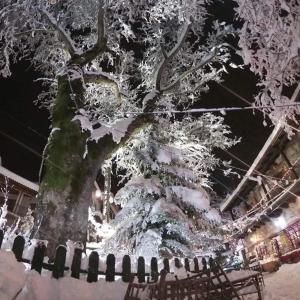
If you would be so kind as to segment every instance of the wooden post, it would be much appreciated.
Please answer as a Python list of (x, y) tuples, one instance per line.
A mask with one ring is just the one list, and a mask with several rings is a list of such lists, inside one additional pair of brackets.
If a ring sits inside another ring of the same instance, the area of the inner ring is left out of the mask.
[(184, 259), (184, 263), (186, 271), (190, 271), (190, 267), (189, 260), (190, 259), (186, 258)]
[(291, 170), (295, 178), (295, 179), (299, 179), (299, 176), (295, 170), (294, 166), (292, 164), (288, 158), (283, 150), (280, 152), (283, 158), (284, 159), (288, 166)]
[(115, 281), (115, 256), (112, 254), (108, 254), (106, 262), (107, 267), (106, 272), (106, 281), (110, 281), (109, 282)]
[(199, 263), (197, 257), (196, 257), (193, 259), (194, 263), (194, 272), (199, 273), (200, 271), (199, 267)]
[(2, 245), (2, 244), (4, 236), (4, 234), (3, 230), (0, 230), (0, 250)]
[(212, 271), (214, 271), (215, 267), (215, 265), (214, 261), (212, 257), (209, 257), (209, 266)]
[(162, 269), (164, 270), (161, 270), (160, 274), (160, 278), (158, 286), (158, 290), (157, 299), (164, 299), (168, 298), (166, 296), (167, 291), (165, 287), (166, 285), (165, 280), (166, 282), (166, 276), (168, 272), (167, 273), (166, 269)]
[(45, 256), (46, 247), (44, 243), (43, 242), (39, 242), (36, 248), (35, 248), (33, 257), (31, 263), (31, 270), (34, 270), (38, 272), (39, 273), (41, 273), (43, 265), (44, 256)]
[(88, 270), (87, 282), (97, 282), (98, 280), (98, 276), (99, 260), (99, 256), (97, 252), (93, 251), (90, 255), (89, 257)]
[(164, 269), (168, 274), (170, 272), (170, 268), (169, 261), (166, 257), (163, 261)]
[(141, 283), (145, 282), (145, 261), (143, 257), (139, 257), (138, 260), (137, 275), (139, 283)]
[(71, 277), (79, 279), (80, 277), (81, 262), (82, 254), (82, 249), (80, 248), (75, 248), (74, 253), (74, 254), (71, 267)]
[(57, 279), (64, 276), (64, 270), (66, 258), (66, 253), (67, 251), (65, 246), (60, 245), (60, 246), (57, 247), (56, 252), (55, 258), (54, 260), (52, 276)]
[(21, 236), (17, 236), (14, 241), (12, 248), (13, 253), (14, 253), (17, 260), (20, 261), (22, 260), (22, 257), (24, 249), (25, 241), (23, 237)]
[(263, 181), (262, 180), (261, 185), (266, 196), (268, 201), (272, 200), (271, 199), (270, 194), (269, 194)]
[(245, 249), (242, 249), (241, 251), (242, 259), (243, 257), (244, 268), (248, 268), (249, 265), (248, 260), (247, 258)]
[(123, 282), (130, 282), (131, 276), (131, 262), (130, 257), (129, 255), (125, 255), (123, 258), (122, 263), (122, 278)]
[(152, 257), (151, 262), (151, 278), (155, 283), (158, 279), (158, 266), (157, 259), (156, 257)]

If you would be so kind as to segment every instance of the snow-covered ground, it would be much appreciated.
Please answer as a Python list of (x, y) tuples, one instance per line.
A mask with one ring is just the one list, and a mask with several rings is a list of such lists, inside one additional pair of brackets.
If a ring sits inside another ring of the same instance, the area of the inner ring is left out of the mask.
[(264, 295), (264, 300), (300, 300), (300, 261), (296, 264), (285, 264), (281, 266), (277, 272), (271, 273), (264, 274), (265, 286), (266, 284), (263, 295)]
[[(36, 271), (27, 270), (24, 265), (16, 261), (12, 252), (0, 251), (0, 300), (9, 300), (13, 299), (18, 300), (78, 300), (86, 299), (91, 300), (123, 300), (126, 290), (127, 284), (120, 281), (110, 283), (100, 280), (96, 283), (88, 283), (84, 281), (66, 277), (58, 280), (50, 278), (47, 272), (41, 277)], [(281, 266), (277, 272), (269, 274), (265, 274), (265, 282), (266, 286), (263, 293), (265, 300), (296, 300), (300, 299), (300, 262), (296, 264), (288, 264)], [(234, 277), (239, 273), (229, 275)], [(246, 299), (256, 299), (251, 296)]]
[(6, 251), (0, 251), (0, 300), (7, 300), (80, 300), (84, 299), (93, 300), (119, 300), (123, 299), (127, 288), (127, 284), (120, 281), (110, 283), (100, 279), (97, 283), (88, 283), (85, 281), (76, 279), (69, 277), (65, 277), (58, 280), (49, 277), (49, 272), (44, 273), (45, 276), (41, 276), (35, 271), (26, 270), (25, 265), (16, 261), (13, 253)]

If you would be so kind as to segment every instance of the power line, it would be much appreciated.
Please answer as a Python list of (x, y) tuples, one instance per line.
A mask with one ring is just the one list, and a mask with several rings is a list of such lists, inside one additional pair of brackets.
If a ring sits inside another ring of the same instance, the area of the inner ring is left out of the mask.
[(6, 138), (14, 142), (20, 146), (24, 148), (36, 156), (37, 156), (43, 160), (44, 159), (46, 159), (51, 165), (55, 167), (61, 171), (66, 174), (66, 171), (64, 170), (59, 166), (53, 162), (48, 158), (44, 158), (42, 154), (41, 154), (37, 151), (20, 141), (8, 134), (0, 130), (0, 134)]
[[(242, 101), (248, 104), (249, 105), (253, 105), (253, 103), (252, 103), (244, 97), (239, 94), (238, 93), (234, 91), (230, 88), (221, 83), (216, 83), (230, 93), (235, 96)], [(291, 125), (286, 122), (285, 122), (278, 120), (273, 120), (275, 119), (271, 120), (275, 122), (275, 123), (282, 122), (285, 126), (289, 127), (298, 132), (300, 132), (300, 130), (297, 128)], [(265, 113), (262, 109), (262, 108), (258, 106), (254, 106), (252, 107), (265, 115)], [(295, 103), (296, 106), (300, 104), (299, 103)], [(299, 89), (299, 85), (297, 89), (296, 87), (296, 92), (298, 88)], [(273, 106), (270, 108), (275, 107), (277, 106)], [(299, 90), (297, 91), (299, 92)]]
[(137, 115), (156, 114), (154, 115), (161, 114), (176, 114), (197, 113), (219, 112), (224, 114), (226, 112), (241, 111), (248, 110), (252, 110), (256, 109), (261, 111), (263, 109), (276, 107), (276, 108), (300, 106), (300, 103), (292, 103), (290, 104), (273, 105), (259, 106), (252, 106), (254, 105), (243, 107), (233, 107), (213, 108), (201, 108), (186, 110), (181, 111), (177, 110), (170, 110), (166, 111), (160, 110), (162, 111), (142, 112), (124, 112), (125, 116), (126, 114), (133, 115), (131, 114)]
[(24, 123), (17, 119), (7, 112), (2, 110), (1, 109), (1, 113), (5, 114), (6, 115), (15, 122), (17, 123), (24, 128), (34, 133), (40, 137), (46, 140), (47, 140), (47, 137), (43, 135), (36, 130), (31, 127), (28, 125)]

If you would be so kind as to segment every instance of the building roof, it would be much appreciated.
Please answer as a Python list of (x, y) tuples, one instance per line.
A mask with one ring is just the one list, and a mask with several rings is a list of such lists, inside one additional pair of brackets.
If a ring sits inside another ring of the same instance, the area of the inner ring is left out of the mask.
[[(264, 160), (267, 153), (276, 143), (280, 135), (282, 134), (283, 130), (280, 120), (270, 135), (263, 147), (245, 175), (239, 184), (236, 188), (222, 204), (221, 203), (220, 209), (222, 212), (229, 208), (234, 202), (235, 199), (239, 197), (239, 195), (249, 179), (249, 177), (254, 173), (252, 172), (258, 171), (257, 169), (258, 167), (262, 162)], [(300, 83), (299, 83), (291, 99), (294, 102), (300, 93)]]
[(0, 175), (2, 175), (8, 178), (25, 187), (36, 192), (38, 192), (39, 186), (36, 184), (16, 174), (12, 172), (0, 165)]

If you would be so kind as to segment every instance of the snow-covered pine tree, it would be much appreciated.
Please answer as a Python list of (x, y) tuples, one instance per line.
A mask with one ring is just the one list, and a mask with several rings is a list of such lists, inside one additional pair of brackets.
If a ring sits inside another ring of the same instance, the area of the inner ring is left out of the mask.
[(123, 207), (111, 224), (116, 230), (115, 234), (105, 242), (105, 252), (129, 253), (148, 257), (156, 256), (164, 257), (179, 256), (194, 257), (196, 252), (206, 254), (219, 248), (222, 243), (221, 218), (217, 210), (210, 207), (210, 202), (208, 194), (203, 186), (209, 186), (209, 173), (221, 162), (212, 155), (213, 148), (226, 148), (237, 142), (225, 136), (230, 132), (222, 123), (223, 119), (206, 113), (196, 121), (189, 118), (180, 123), (176, 122), (172, 123), (162, 122), (146, 129), (143, 134), (146, 139), (137, 139), (129, 145), (131, 151), (119, 151), (115, 159), (124, 167), (129, 169), (132, 177), (123, 188), (119, 190), (114, 199), (115, 203)]

